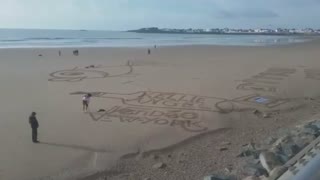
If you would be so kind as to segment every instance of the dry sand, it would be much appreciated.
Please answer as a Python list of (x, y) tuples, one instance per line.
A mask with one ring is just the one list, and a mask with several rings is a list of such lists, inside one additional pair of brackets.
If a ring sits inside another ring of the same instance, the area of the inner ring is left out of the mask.
[[(244, 47), (196, 46), (162, 47), (153, 50), (149, 56), (144, 48), (81, 48), (79, 56), (73, 56), (71, 48), (62, 49), (62, 56), (58, 56), (59, 49), (0, 49), (0, 90), (3, 102), (0, 106), (0, 179), (8, 180), (25, 179), (75, 179), (88, 176), (92, 179), (100, 175), (89, 176), (110, 166), (116, 171), (123, 171), (121, 176), (114, 176), (114, 179), (140, 179), (147, 175), (167, 179), (197, 179), (210, 172), (218, 171), (233, 161), (238, 147), (246, 141), (263, 139), (275, 129), (295, 124), (299, 120), (309, 117), (318, 111), (311, 108), (312, 104), (305, 100), (305, 97), (319, 97), (320, 81), (320, 43), (316, 41), (302, 44), (266, 47)], [(148, 159), (137, 160), (136, 154), (166, 147), (175, 144), (179, 144), (158, 152), (172, 154), (179, 153), (182, 149), (192, 154), (186, 158), (187, 164), (193, 164), (198, 166), (187, 166), (183, 176), (179, 175), (183, 168), (173, 163), (167, 173), (153, 171), (150, 167), (155, 161)], [(32, 144), (31, 139), (31, 132), (27, 117), (33, 111), (37, 112), (40, 125), (39, 136), (40, 144)], [(92, 92), (94, 96), (90, 105), (90, 112), (82, 112), (81, 95), (85, 92)], [(229, 154), (222, 155), (215, 147), (220, 140), (233, 141)], [(219, 135), (215, 131), (222, 128), (232, 128)], [(211, 154), (211, 160), (201, 165), (202, 160)], [(255, 108), (264, 113), (257, 116), (252, 113)], [(125, 160), (117, 161), (120, 156), (130, 153)], [(265, 113), (270, 113), (271, 118), (262, 118)], [(84, 68), (93, 64), (95, 68)], [(106, 112), (96, 113), (103, 108)], [(207, 152), (206, 148), (215, 149)], [(187, 169), (195, 169), (188, 173)]]

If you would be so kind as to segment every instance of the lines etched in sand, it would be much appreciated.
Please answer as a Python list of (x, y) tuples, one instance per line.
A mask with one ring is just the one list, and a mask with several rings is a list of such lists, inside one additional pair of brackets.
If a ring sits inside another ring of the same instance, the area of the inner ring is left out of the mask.
[[(228, 99), (194, 95), (179, 93), (157, 92), (142, 91), (128, 94), (101, 92), (89, 92), (77, 91), (69, 94), (74, 95), (81, 95), (91, 93), (93, 97), (116, 100), (122, 104), (119, 105), (115, 105), (103, 112), (90, 112), (89, 115), (93, 121), (107, 122), (138, 123), (144, 125), (149, 124), (163, 126), (177, 127), (189, 132), (203, 132), (208, 130), (208, 129), (200, 118), (202, 113), (229, 113), (255, 109), (259, 106), (263, 108), (271, 109), (284, 104), (289, 101), (270, 96), (262, 96), (255, 94), (236, 98), (229, 100)], [(262, 98), (266, 100), (263, 103), (255, 101)]]
[[(77, 82), (82, 81), (86, 79), (96, 79), (103, 78), (120, 77), (126, 75), (132, 74), (133, 72), (133, 67), (132, 63), (129, 61), (125, 64), (127, 65), (117, 66), (103, 66), (105, 67), (98, 66), (94, 69), (80, 68), (77, 67), (72, 69), (60, 70), (49, 74), (50, 78), (49, 77), (48, 81), (63, 82)], [(120, 68), (124, 69), (120, 72), (111, 73), (109, 69), (114, 69), (116, 68)]]
[[(178, 93), (168, 92), (163, 92), (141, 91), (133, 93), (125, 94), (120, 93), (98, 92), (90, 92), (79, 91), (70, 93), (70, 95), (83, 95), (91, 93), (93, 97), (110, 99), (114, 99), (120, 101), (122, 105), (132, 106), (138, 108), (154, 108), (159, 109), (178, 110), (182, 110), (195, 111), (199, 112), (203, 111), (219, 113), (229, 113), (241, 110), (241, 104), (244, 105), (251, 104), (252, 107), (258, 106), (262, 106), (265, 108), (274, 108), (288, 102), (290, 99), (283, 99), (271, 96), (262, 96), (258, 94), (252, 94), (232, 99), (219, 98), (215, 97), (193, 95), (189, 94)], [(255, 101), (259, 98), (267, 99), (263, 102)]]
[(115, 106), (102, 113), (94, 113), (90, 112), (89, 114), (92, 120), (96, 121), (105, 122), (110, 122), (133, 123), (138, 123), (142, 125), (153, 124), (151, 125), (164, 126), (177, 127), (189, 132), (202, 132), (207, 131), (208, 128), (203, 126), (202, 121), (198, 120), (200, 115), (199, 116), (199, 112), (192, 111), (176, 110), (168, 110), (149, 108), (144, 108), (128, 106)]
[(259, 91), (262, 92), (277, 92), (279, 89), (278, 84), (283, 80), (296, 72), (296, 69), (286, 68), (270, 68), (265, 71), (260, 73), (257, 75), (255, 75), (248, 79), (242, 80), (242, 83), (237, 86), (237, 89), (240, 90)]
[(319, 80), (320, 80), (320, 69), (313, 68), (311, 69), (306, 69), (304, 70), (305, 76), (306, 79)]
[(69, 70), (63, 70), (51, 73), (50, 76), (53, 77), (48, 80), (51, 81), (59, 81), (76, 82), (81, 81), (85, 79), (91, 79), (104, 78), (108, 77), (109, 74), (107, 72), (92, 70), (76, 69), (73, 69)]
[[(245, 96), (238, 98), (233, 99), (232, 101), (234, 102), (238, 102), (242, 104), (246, 104), (250, 105), (261, 106), (268, 108), (274, 108), (281, 105), (289, 102), (291, 100), (287, 99), (282, 99), (271, 96), (263, 96), (255, 94), (253, 94), (251, 95)], [(265, 102), (258, 103), (257, 100), (262, 98), (266, 100)]]
[[(104, 92), (90, 92), (93, 97), (116, 99), (120, 100), (124, 105), (136, 106), (138, 107), (155, 108), (171, 109), (180, 110), (187, 110), (204, 111), (224, 113), (231, 113), (234, 109), (233, 104), (229, 100), (222, 98), (195, 95), (179, 93), (164, 92), (139, 91), (141, 92), (137, 92), (129, 94), (112, 93)], [(85, 92), (80, 91), (78, 92), (69, 93), (72, 95), (83, 95), (89, 92)]]

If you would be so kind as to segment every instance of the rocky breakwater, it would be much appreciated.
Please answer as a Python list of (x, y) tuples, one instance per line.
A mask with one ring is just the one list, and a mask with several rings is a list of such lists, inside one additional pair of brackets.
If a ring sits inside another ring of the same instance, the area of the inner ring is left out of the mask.
[[(242, 180), (274, 180), (281, 176), (288, 168), (288, 162), (290, 165), (290, 161), (294, 157), (313, 141), (320, 137), (320, 120), (312, 120), (304, 123), (290, 130), (284, 129), (274, 134), (280, 134), (272, 137), (267, 138), (264, 142), (257, 143), (251, 143), (245, 144), (240, 148), (242, 149), (236, 158), (245, 158), (247, 162), (243, 168), (243, 173), (248, 176)], [(218, 176), (212, 175), (204, 178), (204, 180), (236, 180), (235, 176)]]
[(292, 158), (305, 148), (308, 145), (317, 138), (319, 137), (320, 133), (320, 120), (314, 120), (316, 121), (307, 122), (289, 131), (281, 132), (282, 136), (278, 137), (270, 137), (262, 144), (258, 148), (253, 145), (247, 146), (239, 155), (239, 157), (243, 157), (252, 156), (251, 161), (249, 161), (247, 167), (244, 168), (245, 172), (248, 176), (247, 179), (275, 179), (282, 175), (288, 168), (284, 165)]

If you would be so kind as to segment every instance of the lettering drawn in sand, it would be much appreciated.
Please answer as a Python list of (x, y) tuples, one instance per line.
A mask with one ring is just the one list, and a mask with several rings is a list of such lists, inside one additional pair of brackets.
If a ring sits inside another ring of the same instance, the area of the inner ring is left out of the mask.
[(57, 71), (49, 74), (50, 78), (49, 77), (48, 81), (61, 82), (77, 82), (82, 81), (86, 79), (97, 79), (101, 78), (120, 77), (126, 75), (132, 74), (133, 72), (133, 66), (132, 64), (129, 60), (126, 65), (116, 66), (103, 66), (105, 67), (97, 66), (93, 66), (91, 70), (90, 66), (85, 68), (80, 68), (76, 67), (76, 68)]
[(108, 122), (134, 123), (137, 123), (141, 125), (145, 125), (150, 124), (160, 126), (168, 126), (176, 128), (180, 128), (188, 132), (203, 132), (209, 129), (203, 125), (202, 121), (198, 120), (199, 118), (199, 112), (192, 111), (178, 110), (166, 110), (162, 109), (146, 108), (127, 106), (114, 106), (105, 112), (101, 113), (94, 113), (90, 112), (89, 115), (93, 121)]
[(258, 74), (248, 79), (242, 80), (242, 83), (237, 86), (238, 91), (239, 90), (245, 90), (265, 92), (274, 92), (278, 91), (278, 84), (283, 80), (296, 72), (296, 69), (286, 68), (270, 68), (265, 71)]
[(271, 96), (262, 96), (255, 94), (244, 96), (230, 100), (219, 98), (186, 94), (179, 93), (157, 92), (142, 91), (134, 93), (128, 94), (101, 92), (87, 92), (77, 91), (69, 94), (74, 95), (81, 95), (91, 93), (93, 97), (101, 99), (106, 98), (106, 104), (117, 104), (116, 101), (121, 103), (118, 105), (114, 105), (103, 112), (90, 112), (89, 115), (93, 121), (106, 122), (137, 123), (144, 125), (149, 124), (161, 126), (179, 127), (188, 132), (203, 132), (208, 130), (208, 128), (204, 126), (204, 123), (200, 117), (204, 113), (228, 113), (256, 109), (260, 107), (265, 109), (272, 110), (278, 106), (286, 104), (290, 100), (276, 98)]
[[(233, 104), (229, 100), (221, 98), (202, 96), (186, 94), (179, 93), (161, 92), (140, 91), (135, 93), (128, 94), (124, 94), (103, 92), (90, 92), (93, 97), (116, 99), (120, 100), (124, 105), (136, 106), (137, 107), (154, 108), (180, 110), (185, 110), (204, 111), (224, 113), (229, 113), (233, 111)], [(83, 95), (89, 92), (72, 92), (71, 95)]]
[[(270, 68), (265, 71), (260, 73), (257, 75), (251, 77), (251, 78), (240, 81), (243, 82), (237, 86), (237, 90), (242, 90), (259, 91), (264, 92), (275, 92), (279, 91), (278, 83), (279, 84), (280, 84), (282, 80), (286, 79), (291, 75), (297, 72), (297, 70), (296, 69), (286, 68)], [(309, 69), (304, 69), (305, 78), (307, 79), (316, 80), (320, 80), (320, 69), (318, 68), (307, 68)]]
[[(212, 97), (195, 95), (179, 93), (161, 92), (141, 91), (129, 94), (114, 93), (104, 92), (85, 92), (80, 91), (71, 93), (69, 94), (73, 95), (83, 95), (89, 93), (91, 93), (93, 97), (100, 98), (113, 99), (119, 101), (123, 105), (134, 107), (147, 108), (157, 109), (178, 110), (185, 110), (199, 112), (227, 113), (229, 113), (236, 111), (242, 111), (242, 107), (250, 107), (254, 108), (259, 107), (271, 109), (286, 103), (290, 100), (286, 99), (283, 99), (271, 96), (262, 96), (258, 94), (252, 94), (228, 100), (228, 99)], [(266, 99), (262, 102), (261, 99)]]

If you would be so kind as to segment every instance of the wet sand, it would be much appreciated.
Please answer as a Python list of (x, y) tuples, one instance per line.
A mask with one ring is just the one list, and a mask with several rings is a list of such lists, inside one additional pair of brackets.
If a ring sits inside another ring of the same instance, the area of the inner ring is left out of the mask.
[[(160, 47), (151, 50), (151, 55), (147, 55), (147, 48), (79, 48), (79, 56), (74, 56), (71, 48), (61, 49), (62, 56), (58, 54), (59, 49), (0, 49), (0, 73), (2, 100), (0, 107), (0, 179), (38, 179), (42, 178), (69, 179), (88, 176), (113, 165), (118, 158), (126, 154), (146, 152), (173, 145), (203, 133), (213, 132), (218, 129), (231, 127), (260, 128), (261, 123), (245, 123), (255, 109), (265, 113), (295, 114), (305, 103), (305, 97), (319, 97), (320, 84), (319, 41), (302, 44), (266, 47), (242, 47), (196, 46)], [(40, 144), (32, 144), (31, 139), (31, 131), (27, 118), (33, 110), (37, 112), (40, 125), (39, 136)], [(90, 112), (82, 112), (81, 96), (89, 91), (93, 96), (90, 105)], [(301, 111), (302, 115), (308, 116), (309, 111)], [(272, 127), (274, 123), (262, 124)], [(105, 112), (96, 112), (101, 109)]]

